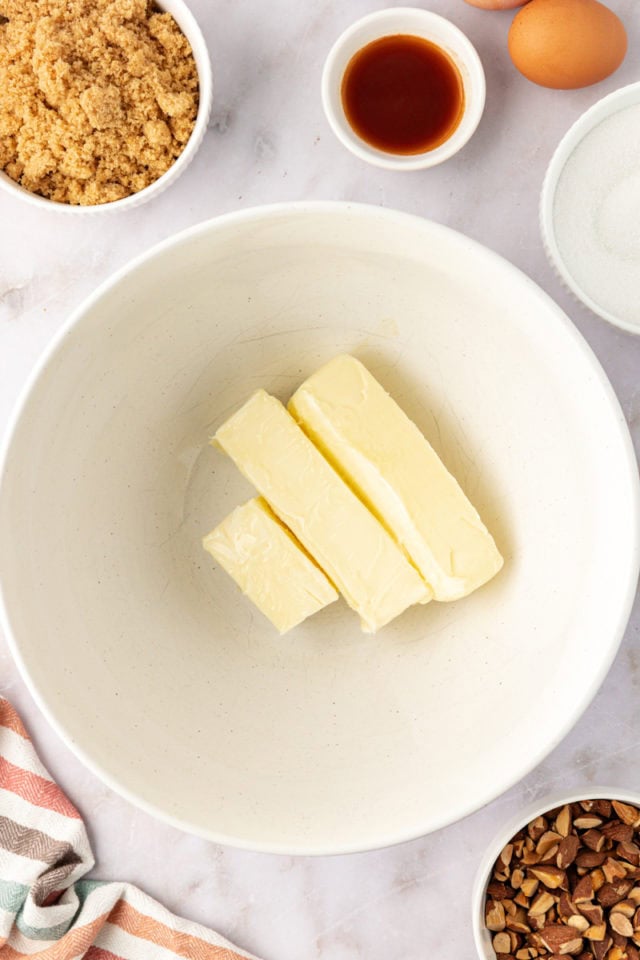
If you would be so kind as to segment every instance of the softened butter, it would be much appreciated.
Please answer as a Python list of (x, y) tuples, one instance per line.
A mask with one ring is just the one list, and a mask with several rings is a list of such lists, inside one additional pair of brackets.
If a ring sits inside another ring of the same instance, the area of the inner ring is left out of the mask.
[(475, 509), (421, 432), (362, 364), (352, 356), (341, 355), (329, 362), (302, 384), (289, 402), (289, 410), (313, 442), (392, 535), (421, 574), (437, 600), (451, 601), (465, 596), (492, 578), (502, 568), (503, 560), (494, 541)]
[(279, 401), (262, 390), (258, 390), (217, 432), (213, 441), (232, 458), (240, 470), (266, 500), (276, 515), (291, 530), (360, 617), (364, 631), (373, 633), (414, 604), (426, 602), (431, 597), (422, 579), (390, 535), (335, 471)]
[(300, 546), (292, 535), (276, 517), (262, 498), (254, 498), (234, 510), (225, 520), (203, 539), (203, 546), (235, 581), (243, 592), (273, 624), (282, 635), (338, 598), (337, 592), (325, 575)]

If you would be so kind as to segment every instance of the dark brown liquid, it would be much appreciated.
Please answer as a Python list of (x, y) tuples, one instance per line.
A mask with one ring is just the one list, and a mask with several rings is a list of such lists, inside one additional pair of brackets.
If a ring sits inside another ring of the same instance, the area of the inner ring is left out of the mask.
[(438, 46), (420, 37), (408, 35), (393, 35), (371, 42), (355, 54), (347, 66), (342, 83), (342, 103), (348, 121), (358, 136), (371, 145), (385, 152), (402, 155), (412, 155), (434, 149), (448, 139), (458, 126), (464, 109), (464, 88), (459, 71), (448, 55)]

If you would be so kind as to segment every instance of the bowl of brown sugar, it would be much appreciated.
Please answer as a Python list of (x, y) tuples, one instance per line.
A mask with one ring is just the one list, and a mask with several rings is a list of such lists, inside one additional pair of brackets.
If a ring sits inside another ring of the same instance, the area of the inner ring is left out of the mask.
[(26, 5), (23, 0), (0, 0), (0, 186), (13, 194), (45, 208), (85, 213), (133, 207), (160, 193), (185, 170), (200, 145), (208, 123), (212, 98), (211, 66), (203, 34), (183, 0), (164, 0), (157, 4), (148, 0), (41, 0)]

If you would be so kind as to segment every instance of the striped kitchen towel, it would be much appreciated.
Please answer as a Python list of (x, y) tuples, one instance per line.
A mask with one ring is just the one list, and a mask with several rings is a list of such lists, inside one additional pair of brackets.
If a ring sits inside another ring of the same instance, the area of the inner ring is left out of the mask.
[(214, 932), (175, 916), (131, 884), (81, 879), (95, 865), (86, 831), (80, 815), (40, 762), (31, 741), (19, 717), (8, 701), (0, 696), (0, 960), (21, 960), (26, 956), (40, 960), (121, 960), (174, 960), (187, 957), (196, 960), (241, 960), (252, 956), (236, 948)]

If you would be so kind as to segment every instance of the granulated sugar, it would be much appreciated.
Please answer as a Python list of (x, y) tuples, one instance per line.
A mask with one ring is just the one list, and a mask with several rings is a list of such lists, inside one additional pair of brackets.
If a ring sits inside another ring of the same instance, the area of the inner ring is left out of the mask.
[(640, 325), (640, 103), (625, 108), (605, 119), (584, 137), (566, 163), (557, 185), (554, 206), (554, 229), (562, 260), (576, 283), (599, 306), (623, 321)]

